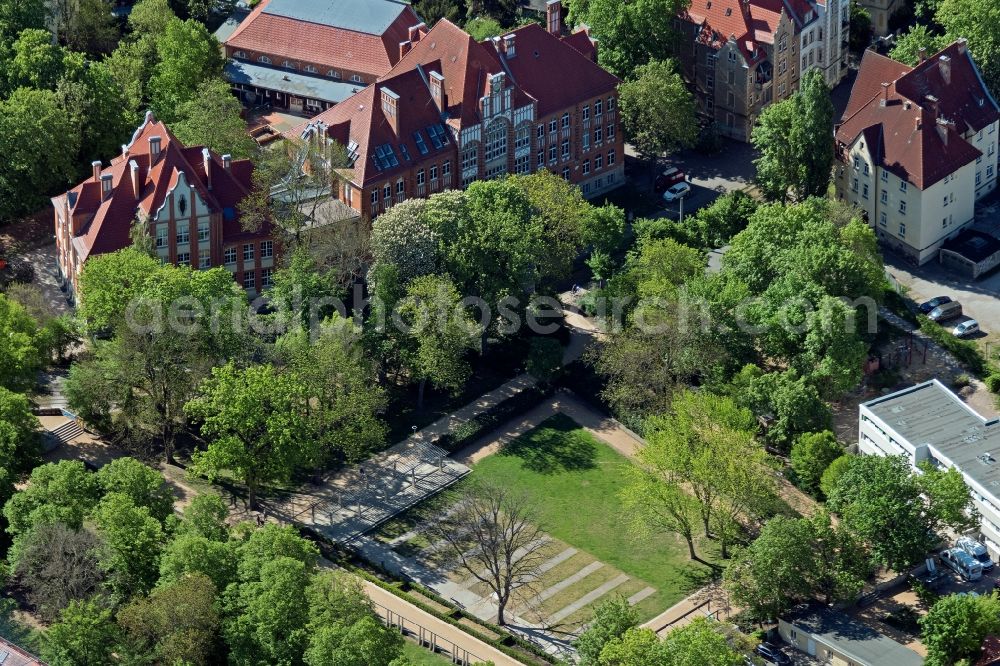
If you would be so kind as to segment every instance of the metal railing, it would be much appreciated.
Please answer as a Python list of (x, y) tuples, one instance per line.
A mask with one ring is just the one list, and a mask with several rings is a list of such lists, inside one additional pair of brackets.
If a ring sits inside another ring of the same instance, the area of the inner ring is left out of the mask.
[(380, 618), (387, 627), (399, 630), (401, 634), (414, 639), (423, 647), (435, 653), (450, 659), (451, 663), (461, 666), (471, 666), (471, 664), (490, 661), (479, 656), (423, 626), (376, 602), (372, 602)]

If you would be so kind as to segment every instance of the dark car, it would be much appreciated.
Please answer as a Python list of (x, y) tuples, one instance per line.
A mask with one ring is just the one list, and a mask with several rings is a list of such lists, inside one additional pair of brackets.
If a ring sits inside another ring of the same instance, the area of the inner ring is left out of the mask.
[(947, 296), (938, 296), (920, 304), (918, 308), (921, 313), (926, 314), (930, 312), (940, 305), (948, 303), (953, 300)]
[(768, 642), (764, 642), (755, 647), (755, 653), (764, 659), (768, 663), (780, 666), (786, 666), (792, 663), (791, 658), (781, 650), (779, 646)]

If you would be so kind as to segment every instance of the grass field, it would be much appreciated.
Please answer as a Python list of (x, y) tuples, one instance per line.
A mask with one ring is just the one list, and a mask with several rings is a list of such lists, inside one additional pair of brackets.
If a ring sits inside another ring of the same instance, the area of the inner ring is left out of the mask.
[(403, 656), (407, 658), (410, 665), (415, 666), (441, 666), (453, 663), (449, 659), (434, 653), (427, 649), (410, 640), (406, 640), (404, 644)]
[[(710, 580), (713, 572), (711, 566), (689, 560), (684, 542), (669, 534), (636, 539), (627, 529), (622, 518), (626, 514), (618, 494), (626, 481), (627, 469), (632, 463), (565, 416), (557, 415), (545, 421), (537, 428), (510, 443), (501, 452), (475, 463), (472, 476), (520, 492), (532, 500), (542, 528), (561, 542), (573, 547), (629, 576), (632, 580), (608, 596), (623, 593), (626, 597), (648, 585), (657, 592), (638, 604), (637, 609), (644, 620), (654, 616)], [(611, 571), (597, 571), (573, 587), (578, 596), (609, 578)], [(714, 542), (700, 543), (699, 554), (710, 561), (719, 558)], [(548, 611), (573, 595), (568, 592), (545, 602)]]

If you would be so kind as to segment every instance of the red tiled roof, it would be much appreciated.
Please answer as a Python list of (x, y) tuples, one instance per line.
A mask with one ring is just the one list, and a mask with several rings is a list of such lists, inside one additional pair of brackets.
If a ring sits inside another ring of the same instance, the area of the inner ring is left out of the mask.
[(741, 0), (694, 0), (687, 10), (680, 15), (682, 19), (693, 22), (701, 28), (696, 40), (700, 43), (718, 49), (725, 45), (728, 40), (734, 39), (747, 62), (752, 63), (764, 57), (763, 50), (758, 50), (755, 40), (755, 31), (749, 9)]
[[(231, 209), (232, 215), (225, 215), (223, 235), (241, 232), (236, 206), (247, 194), (251, 185), (252, 164), (247, 160), (233, 160), (230, 171), (224, 170), (220, 156), (211, 152), (212, 189), (208, 190), (202, 147), (184, 147), (163, 123), (155, 119), (151, 112), (133, 135), (130, 143), (100, 173), (112, 175), (112, 195), (102, 201), (100, 182), (91, 177), (54, 200), (60, 202), (68, 200), (71, 217), (89, 218), (73, 241), (82, 262), (90, 255), (116, 251), (129, 245), (131, 225), (139, 210), (153, 216), (163, 204), (168, 192), (177, 184), (181, 173), (214, 213)], [(149, 137), (160, 136), (160, 155), (153, 161), (150, 152)], [(134, 161), (137, 165), (140, 185), (137, 197), (133, 190), (130, 164)]]
[(548, 32), (539, 25), (533, 23), (514, 30), (516, 56), (506, 59), (506, 64), (516, 84), (537, 101), (537, 114), (539, 118), (596, 96), (614, 92), (620, 80), (596, 64), (575, 48), (568, 48), (566, 42)]
[[(443, 122), (456, 131), (481, 123), (480, 99), (488, 93), (491, 77), (496, 74), (505, 74), (505, 89), (511, 89), (511, 103), (514, 108), (537, 102), (537, 117), (614, 90), (619, 81), (565, 41), (532, 24), (513, 31), (515, 55), (508, 57), (490, 40), (480, 43), (451, 22), (442, 19), (385, 75), (375, 83), (285, 134), (288, 138), (301, 138), (310, 127), (322, 122), (328, 136), (343, 144), (356, 143), (358, 156), (354, 164), (351, 179), (362, 187), (409, 167), (399, 146), (405, 145), (410, 156), (418, 162), (422, 157), (412, 135), (420, 130), (430, 155), (454, 151), (453, 139), (436, 152), (426, 133), (426, 127)], [(398, 96), (399, 129), (395, 131), (381, 108), (382, 91), (386, 87)], [(431, 97), (428, 78), (432, 71), (444, 76), (445, 109), (440, 111)], [(400, 165), (381, 170), (373, 157), (377, 146), (391, 144)]]
[[(986, 88), (963, 42), (958, 41), (913, 69), (868, 51), (865, 55), (847, 107), (836, 131), (837, 141), (850, 146), (863, 134), (874, 159), (884, 167), (921, 189), (925, 189), (980, 156), (981, 152), (961, 137), (968, 131), (976, 131), (1000, 119), (1000, 110)], [(942, 55), (949, 58), (950, 81), (944, 80)], [(938, 103), (928, 99), (928, 94), (937, 97)], [(883, 83), (890, 85), (883, 91)]]
[(271, 0), (262, 0), (258, 6), (247, 16), (225, 43), (228, 48), (268, 54), (277, 66), (285, 59), (318, 64), (330, 69), (356, 71), (377, 77), (388, 71), (399, 60), (399, 43), (408, 39), (409, 28), (422, 22), (410, 6), (405, 8), (382, 35), (376, 35), (269, 14), (264, 11)]
[(753, 0), (750, 6), (751, 25), (754, 39), (762, 43), (774, 44), (774, 36), (781, 18), (782, 11), (786, 9), (782, 0)]
[(590, 37), (589, 30), (583, 28), (575, 31), (569, 35), (562, 37), (563, 41), (571, 46), (582, 54), (589, 60), (597, 62), (597, 46), (594, 40)]

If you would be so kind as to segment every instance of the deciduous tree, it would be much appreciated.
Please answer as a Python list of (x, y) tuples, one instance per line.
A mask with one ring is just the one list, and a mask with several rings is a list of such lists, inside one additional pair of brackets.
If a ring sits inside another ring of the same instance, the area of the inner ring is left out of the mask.
[(26, 88), (18, 88), (6, 100), (0, 100), (0, 154), (5, 155), (0, 167), (0, 220), (30, 211), (44, 200), (44, 196), (66, 185), (75, 174), (80, 140), (72, 121), (60, 106), (58, 96), (52, 91)]
[(84, 663), (90, 666), (111, 666), (117, 662), (114, 655), (121, 638), (120, 630), (114, 621), (111, 609), (98, 599), (82, 601), (74, 601), (60, 614), (60, 620), (49, 628), (42, 643), (41, 656), (50, 666), (79, 666)]
[(930, 56), (947, 46), (949, 42), (947, 36), (933, 33), (926, 25), (918, 24), (912, 26), (907, 32), (897, 37), (895, 45), (889, 54), (892, 59), (915, 67), (919, 62), (921, 49), (925, 49), (925, 55)]
[(575, 0), (571, 8), (574, 19), (591, 27), (591, 33), (601, 44), (598, 55), (600, 64), (618, 77), (624, 79), (631, 78), (639, 67), (651, 61), (663, 60), (675, 54), (678, 37), (673, 28), (673, 21), (687, 4), (681, 0), (639, 0), (635, 2), (622, 3), (611, 0), (588, 0), (583, 3)]
[(929, 666), (946, 666), (967, 659), (971, 662), (978, 657), (984, 638), (1000, 631), (1000, 600), (995, 592), (985, 596), (950, 594), (938, 600), (924, 617), (920, 618), (922, 640), (928, 651), (926, 662)]
[(207, 448), (193, 454), (193, 466), (197, 472), (213, 479), (223, 470), (229, 470), (247, 486), (250, 507), (256, 509), (260, 485), (270, 482), (288, 480), (294, 471), (307, 465), (316, 458), (307, 418), (304, 392), (294, 377), (280, 373), (268, 364), (239, 369), (231, 363), (212, 370), (212, 375), (202, 383), (197, 396), (187, 403), (184, 411), (201, 423), (201, 431), (209, 440)]
[(797, 199), (824, 195), (829, 184), (833, 162), (833, 143), (830, 138), (833, 126), (833, 108), (822, 72), (816, 68), (804, 72), (798, 91), (787, 99), (764, 108), (753, 130), (751, 140), (762, 156), (755, 161), (757, 169), (757, 180), (766, 195), (772, 200), (785, 201), (790, 194)]
[(507, 621), (506, 611), (514, 593), (537, 580), (540, 574), (539, 566), (545, 561), (543, 534), (531, 506), (522, 498), (501, 487), (488, 484), (479, 484), (466, 491), (453, 512), (432, 528), (435, 536), (441, 539), (463, 570), (488, 588), (497, 604), (497, 625), (504, 626)]
[(103, 548), (99, 552), (99, 562), (107, 577), (107, 584), (117, 602), (125, 601), (138, 594), (147, 594), (158, 579), (160, 554), (165, 541), (163, 528), (146, 506), (137, 506), (128, 495), (114, 492), (104, 496), (95, 508), (92, 517), (104, 542)]
[(199, 84), (208, 79), (220, 76), (222, 72), (223, 60), (218, 42), (204, 25), (194, 20), (182, 21), (174, 17), (167, 22), (164, 31), (157, 41), (158, 62), (154, 69), (149, 88), (153, 109), (159, 119), (171, 123), (178, 119), (181, 106), (194, 98)]
[(415, 279), (408, 286), (406, 296), (399, 305), (399, 315), (408, 330), (407, 335), (411, 339), (412, 349), (406, 356), (406, 363), (413, 378), (419, 382), (417, 409), (423, 409), (425, 388), (428, 383), (439, 389), (446, 389), (456, 394), (460, 391), (470, 372), (469, 365), (464, 356), (467, 351), (475, 347), (480, 330), (463, 309), (458, 291), (448, 277), (430, 275)]
[(599, 666), (601, 653), (607, 643), (614, 639), (622, 636), (630, 629), (638, 625), (639, 615), (623, 596), (601, 602), (595, 609), (593, 618), (587, 627), (573, 643), (578, 653), (580, 666)]
[[(693, 146), (698, 137), (698, 125), (694, 99), (677, 70), (674, 60), (654, 60), (637, 67), (627, 80), (620, 84), (619, 89), (622, 124), (628, 140), (644, 158), (652, 160), (680, 149)], [(625, 4), (620, 6), (631, 9), (635, 4)]]
[(951, 41), (959, 37), (967, 38), (968, 46), (988, 88), (992, 91), (1000, 91), (1000, 36), (993, 28), (1000, 19), (1000, 0), (941, 0), (935, 15), (936, 22), (942, 26)]
[(378, 266), (391, 263), (397, 267), (399, 280), (404, 284), (415, 278), (437, 272), (440, 264), (438, 235), (433, 231), (425, 219), (424, 212), (428, 205), (428, 199), (411, 199), (391, 208), (373, 221), (371, 246), (374, 259), (370, 276), (377, 275)]
[(841, 515), (844, 525), (866, 543), (874, 561), (897, 571), (903, 571), (923, 559), (933, 544), (932, 529), (936, 525), (932, 506), (922, 495), (920, 486), (912, 476), (909, 465), (903, 457), (853, 456), (846, 470), (840, 477), (828, 500), (830, 508)]
[(26, 534), (19, 547), (16, 566), (13, 571), (19, 582), (28, 590), (28, 599), (42, 618), (48, 621), (54, 621), (62, 610), (74, 601), (84, 601), (98, 592), (104, 575), (98, 563), (98, 553), (103, 541), (94, 533), (87, 528), (73, 529), (60, 522), (37, 525)]
[(820, 481), (823, 473), (835, 459), (844, 454), (843, 448), (837, 441), (833, 433), (829, 431), (801, 434), (796, 440), (791, 449), (791, 466), (795, 473), (798, 484), (802, 489), (817, 496), (820, 492)]
[(219, 640), (220, 618), (216, 606), (216, 587), (206, 575), (194, 573), (157, 588), (147, 598), (137, 598), (119, 612), (117, 621), (125, 631), (128, 651), (143, 659), (151, 658), (161, 663), (180, 663), (198, 665), (216, 663), (221, 659)]
[(119, 493), (128, 496), (137, 507), (146, 507), (152, 516), (162, 523), (173, 513), (174, 498), (161, 473), (133, 458), (125, 457), (116, 459), (105, 465), (95, 474), (104, 494)]
[(232, 95), (230, 85), (221, 78), (208, 78), (199, 84), (193, 97), (180, 106), (177, 112), (177, 121), (170, 127), (178, 139), (187, 146), (206, 146), (220, 155), (228, 154), (237, 159), (248, 159), (257, 155), (258, 147), (247, 131), (246, 123), (241, 116), (242, 107), (238, 99)]

